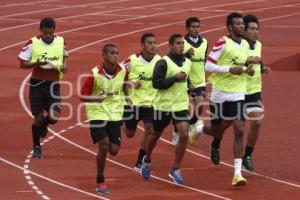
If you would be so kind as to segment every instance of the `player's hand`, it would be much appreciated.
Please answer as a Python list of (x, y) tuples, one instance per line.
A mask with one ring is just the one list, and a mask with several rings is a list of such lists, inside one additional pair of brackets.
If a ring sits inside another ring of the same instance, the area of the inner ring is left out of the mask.
[(265, 66), (263, 66), (262, 71), (262, 73), (270, 74), (271, 73), (271, 69), (269, 67)]
[(193, 57), (194, 55), (194, 50), (195, 49), (191, 48), (186, 52), (191, 56), (189, 57)]
[(139, 89), (141, 87), (141, 83), (140, 80), (135, 81), (137, 82), (132, 82), (133, 84), (133, 88), (135, 89)]
[(245, 73), (249, 75), (249, 76), (253, 76), (255, 73), (254, 69), (253, 68), (252, 69), (253, 65), (250, 65), (250, 67), (249, 65), (245, 71)]
[(66, 73), (67, 73), (68, 69), (68, 67), (66, 63), (64, 63), (61, 69), (61, 72)]
[(261, 58), (257, 56), (250, 56), (249, 58), (248, 56), (246, 63), (249, 64), (259, 64), (261, 62)]
[(37, 67), (40, 67), (47, 64), (49, 63), (46, 61), (41, 61), (38, 59), (35, 64)]
[(133, 104), (133, 103), (130, 97), (128, 96), (126, 96), (125, 99), (127, 103), (127, 105), (132, 106)]
[(236, 66), (238, 67), (232, 67), (229, 69), (229, 73), (233, 74), (234, 75), (241, 75), (244, 71), (242, 67), (240, 66)]
[(182, 81), (186, 79), (187, 75), (185, 72), (180, 72), (176, 74), (176, 78), (178, 81)]

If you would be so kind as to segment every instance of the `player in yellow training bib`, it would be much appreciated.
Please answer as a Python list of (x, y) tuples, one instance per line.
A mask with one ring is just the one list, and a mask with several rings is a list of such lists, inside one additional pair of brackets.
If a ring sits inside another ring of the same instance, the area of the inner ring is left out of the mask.
[(23, 69), (32, 69), (30, 84), (29, 95), (32, 115), (34, 116), (34, 122), (31, 127), (33, 140), (33, 157), (39, 159), (43, 157), (42, 150), (40, 143), (40, 138), (45, 138), (47, 134), (47, 129), (49, 124), (55, 124), (60, 115), (61, 110), (60, 86), (59, 81), (67, 71), (67, 61), (68, 53), (66, 49), (66, 45), (63, 37), (54, 34), (56, 25), (54, 19), (50, 18), (43, 18), (40, 22), (40, 35), (32, 38), (27, 42), (18, 56), (18, 60), (20, 61), (20, 67)]
[(142, 35), (140, 42), (142, 47), (142, 52), (135, 54), (133, 54), (126, 60), (122, 63), (127, 67), (129, 74), (129, 79), (128, 77), (129, 84), (125, 84), (128, 86), (128, 94), (132, 101), (132, 106), (125, 106), (123, 121), (124, 121), (124, 131), (127, 137), (131, 138), (135, 135), (137, 127), (139, 121), (142, 120), (144, 124), (144, 134), (141, 141), (137, 160), (134, 167), (136, 170), (140, 170), (143, 158), (146, 153), (146, 143), (149, 136), (153, 131), (153, 118), (154, 114), (153, 105), (153, 101), (155, 94), (157, 90), (153, 88), (152, 83), (153, 73), (154, 67), (157, 61), (162, 58), (156, 53), (156, 39), (154, 34), (150, 33), (146, 33)]
[[(204, 99), (205, 95), (205, 69), (204, 67), (206, 59), (206, 54), (208, 46), (206, 39), (200, 36), (200, 20), (196, 17), (191, 17), (186, 20), (185, 24), (187, 33), (184, 38), (184, 53), (187, 58), (191, 60), (192, 64), (191, 69), (189, 76), (189, 92), (193, 107), (190, 109), (193, 113), (190, 122), (190, 130), (191, 132), (195, 131), (195, 123), (200, 123), (200, 117), (202, 112)], [(179, 137), (175, 127), (174, 129), (172, 142), (175, 146), (177, 144)], [(190, 141), (192, 144), (196, 140)]]
[(169, 177), (177, 184), (183, 184), (184, 180), (181, 174), (180, 167), (188, 141), (189, 118), (188, 113), (189, 102), (187, 78), (190, 72), (191, 65), (191, 61), (185, 57), (183, 53), (184, 40), (181, 34), (172, 34), (169, 39), (169, 46), (170, 50), (169, 53), (156, 63), (154, 68), (152, 84), (157, 91), (155, 94), (153, 105), (155, 111), (153, 125), (153, 133), (150, 135), (147, 143), (146, 154), (143, 159), (141, 173), (145, 180), (150, 179), (151, 169), (151, 158), (152, 152), (155, 147), (157, 142), (164, 130), (169, 124), (172, 119), (173, 122), (178, 130), (180, 139), (176, 147), (173, 165), (169, 173)]
[(210, 98), (211, 128), (202, 124), (196, 127), (194, 139), (202, 132), (210, 133), (214, 138), (211, 144), (211, 161), (216, 165), (220, 163), (220, 143), (224, 133), (229, 126), (233, 124), (234, 130), (234, 140), (233, 144), (234, 164), (234, 175), (232, 181), (232, 186), (239, 186), (246, 185), (246, 179), (242, 176), (241, 172), (243, 152), (243, 140), (245, 119), (244, 106), (244, 102), (246, 90), (246, 84), (245, 77), (248, 73), (252, 77), (255, 71), (250, 65), (259, 61), (254, 59), (248, 55), (249, 45), (247, 41), (243, 39), (244, 29), (244, 22), (241, 14), (233, 12), (227, 16), (227, 28), (229, 32), (229, 36), (224, 36), (215, 43), (213, 49), (208, 56), (205, 68), (208, 71), (212, 73), (208, 79), (212, 85), (212, 90)]
[(86, 114), (90, 124), (90, 134), (94, 144), (98, 144), (97, 165), (96, 192), (99, 193), (110, 193), (105, 182), (104, 171), (107, 154), (108, 152), (113, 156), (117, 155), (121, 144), (121, 127), (124, 108), (125, 97), (124, 94), (124, 85), (128, 78), (128, 73), (125, 67), (118, 64), (119, 54), (117, 46), (113, 44), (106, 44), (102, 50), (102, 56), (104, 61), (102, 65), (93, 68), (90, 75), (86, 78), (81, 90), (80, 98), (86, 105)]
[[(254, 167), (252, 159), (252, 153), (258, 137), (264, 109), (261, 98), (262, 84), (262, 79), (261, 77), (262, 73), (269, 73), (270, 69), (261, 63), (253, 64), (252, 68), (255, 70), (255, 74), (252, 76), (246, 75), (246, 88), (245, 103), (247, 118), (250, 123), (250, 128), (248, 132), (248, 136), (247, 141), (243, 158), (243, 165), (246, 169), (250, 171), (254, 171)], [(259, 22), (256, 16), (252, 15), (244, 15), (245, 31), (244, 38), (247, 40), (250, 46), (249, 55), (260, 60), (261, 58), (262, 44), (257, 40), (259, 27)]]

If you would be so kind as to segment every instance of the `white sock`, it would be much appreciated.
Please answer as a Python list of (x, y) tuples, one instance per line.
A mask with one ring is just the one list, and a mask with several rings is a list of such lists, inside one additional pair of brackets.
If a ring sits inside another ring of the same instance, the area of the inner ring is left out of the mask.
[(238, 158), (239, 159), (234, 159), (234, 175), (241, 176), (242, 161), (242, 159)]
[(195, 128), (196, 130), (196, 134), (199, 135), (202, 133), (203, 133), (203, 129), (204, 125), (202, 124), (196, 124)]

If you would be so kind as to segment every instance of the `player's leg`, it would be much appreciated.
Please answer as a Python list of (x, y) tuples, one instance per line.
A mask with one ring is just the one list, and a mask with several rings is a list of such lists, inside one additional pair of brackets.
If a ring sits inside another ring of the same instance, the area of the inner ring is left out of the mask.
[(94, 144), (98, 144), (98, 152), (96, 158), (97, 173), (96, 182), (96, 192), (99, 193), (109, 193), (109, 191), (106, 185), (105, 180), (104, 172), (107, 154), (109, 149), (109, 139), (107, 131), (107, 124), (109, 124), (105, 121), (99, 120), (94, 120), (90, 121), (90, 133)]
[(147, 141), (146, 150), (146, 154), (143, 159), (141, 171), (141, 173), (145, 180), (149, 179), (151, 172), (151, 159), (152, 153), (155, 147), (157, 142), (161, 135), (164, 129), (167, 127), (171, 120), (171, 113), (167, 112), (159, 111), (155, 110), (154, 113), (153, 128), (153, 132), (149, 137)]
[[(239, 101), (235, 102), (231, 102), (231, 108), (232, 114), (235, 114), (236, 118), (233, 122), (234, 138), (233, 150), (234, 158), (234, 176), (232, 181), (232, 185), (237, 186), (241, 186), (246, 185), (247, 182), (245, 178), (242, 177), (241, 170), (242, 166), (243, 148), (244, 147), (243, 142), (244, 130), (245, 122), (243, 106), (243, 101)], [(236, 113), (232, 112), (236, 111)]]
[(174, 112), (173, 120), (174, 120), (176, 128), (177, 128), (179, 135), (179, 140), (176, 146), (175, 153), (175, 157), (173, 165), (171, 170), (169, 174), (169, 176), (175, 183), (179, 184), (183, 184), (184, 179), (183, 178), (180, 171), (180, 165), (184, 156), (188, 142), (189, 119), (188, 115), (188, 111), (186, 110), (187, 111)]

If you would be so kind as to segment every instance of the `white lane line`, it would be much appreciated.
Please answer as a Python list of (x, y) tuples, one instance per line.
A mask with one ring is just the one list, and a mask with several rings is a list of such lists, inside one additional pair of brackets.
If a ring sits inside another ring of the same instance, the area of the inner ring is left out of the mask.
[[(197, 0), (184, 0), (182, 1), (177, 1), (165, 3), (156, 4), (152, 4), (141, 6), (132, 7), (121, 9), (110, 10), (97, 12), (69, 16), (55, 19), (56, 21), (74, 18), (77, 17), (81, 17), (94, 15), (100, 13), (108, 13), (121, 11), (128, 10), (140, 9), (145, 8), (149, 8), (157, 6), (168, 5), (181, 3), (185, 3), (195, 1), (199, 1)], [(205, 8), (210, 8), (221, 7), (226, 6), (243, 4), (247, 3), (251, 3), (267, 1), (269, 0), (254, 0), (252, 1), (238, 2), (226, 4), (220, 4), (212, 6), (202, 7)], [(19, 28), (32, 25), (39, 24), (39, 22), (35, 22), (31, 23), (8, 27), (0, 29), (0, 32), (13, 29)], [(179, 11), (173, 11), (169, 13), (179, 12)], [(184, 11), (180, 11), (180, 12), (182, 12)]]
[(264, 25), (263, 28), (300, 28), (300, 26), (296, 26), (295, 24), (295, 26), (289, 25)]
[[(30, 185), (34, 185), (34, 182), (32, 181), (28, 181), (29, 186)], [(29, 170), (25, 170), (28, 171), (29, 174), (31, 172)]]
[(8, 3), (10, 4), (0, 6), (0, 8), (5, 8), (15, 6), (28, 5), (28, 4), (43, 3), (49, 2), (60, 1), (58, 0), (47, 0), (45, 1), (37, 1), (22, 3)]
[(75, 5), (64, 5), (60, 7), (56, 8), (45, 9), (41, 9), (30, 11), (19, 13), (12, 14), (8, 15), (4, 15), (0, 16), (0, 18), (12, 17), (17, 16), (36, 13), (42, 13), (52, 11), (62, 10), (63, 9), (78, 8), (86, 6), (95, 5), (109, 4), (114, 3), (125, 2), (129, 0), (117, 0), (115, 1), (110, 1), (94, 3), (85, 4)]
[[(67, 185), (55, 180), (42, 175), (31, 170), (27, 170), (29, 173), (39, 178), (52, 183), (60, 186), (77, 192), (93, 197), (100, 199), (106, 200), (110, 200), (109, 199), (98, 195), (92, 194), (94, 193), (87, 192), (83, 190), (73, 187), (69, 185)], [(2, 157), (0, 157), (0, 161), (1, 161), (11, 166), (23, 171), (24, 169), (24, 168), (10, 161), (5, 159)], [(31, 180), (31, 183), (29, 184), (34, 184)]]
[(145, 15), (136, 15), (122, 14), (111, 14), (107, 13), (109, 14), (101, 13), (97, 13), (99, 14), (94, 14), (92, 15), (101, 16), (110, 16), (125, 17), (141, 17)]
[[(59, 18), (55, 19), (57, 21), (79, 17), (89, 16), (101, 13), (108, 13), (122, 11), (126, 10), (139, 9), (156, 6), (167, 5), (179, 3), (185, 2), (196, 1), (198, 0), (190, 0), (184, 1), (184, 0), (182, 1), (177, 1), (165, 3), (155, 4), (151, 4), (143, 6), (129, 7), (124, 8), (120, 9), (116, 9), (104, 11), (100, 11), (96, 12), (83, 14), (75, 15), (64, 17)], [(35, 22), (31, 23), (20, 25), (13, 26), (0, 29), (0, 32), (3, 31), (19, 28), (28, 26), (36, 24), (39, 24), (39, 22)]]
[[(163, 15), (168, 14), (172, 14), (177, 13), (182, 11), (172, 11), (170, 12), (169, 12), (154, 14), (141, 17), (137, 17), (124, 19), (101, 23), (90, 25), (83, 27), (76, 28), (67, 30), (60, 32), (55, 33), (57, 34), (63, 34), (80, 30), (97, 27), (110, 24), (121, 22), (138, 19), (148, 18), (150, 17)], [(146, 29), (144, 29), (141, 31), (154, 29), (172, 25), (184, 23), (181, 21), (179, 22), (169, 23), (157, 26), (150, 27)], [(212, 7), (219, 7), (232, 5), (236, 5), (249, 3), (253, 3), (254, 1), (246, 1), (244, 2), (232, 3), (219, 5), (209, 6)], [(0, 48), (0, 51), (4, 51), (4, 50), (23, 44), (28, 40), (26, 40), (17, 43)], [(212, 16), (210, 17), (205, 17), (201, 18), (202, 20), (207, 19), (215, 18), (219, 17), (226, 16), (225, 14), (221, 14), (219, 15)], [(256, 0), (256, 1), (260, 2), (266, 0)], [(108, 38), (111, 39), (116, 38), (116, 36)], [(247, 12), (254, 11), (252, 10), (248, 10)], [(104, 40), (100, 40), (102, 41), (97, 41), (99, 42), (106, 41)], [(275, 7), (271, 7), (270, 9), (274, 8)], [(210, 7), (206, 7), (204, 8), (208, 8)], [(1, 28), (0, 30), (1, 32)]]

